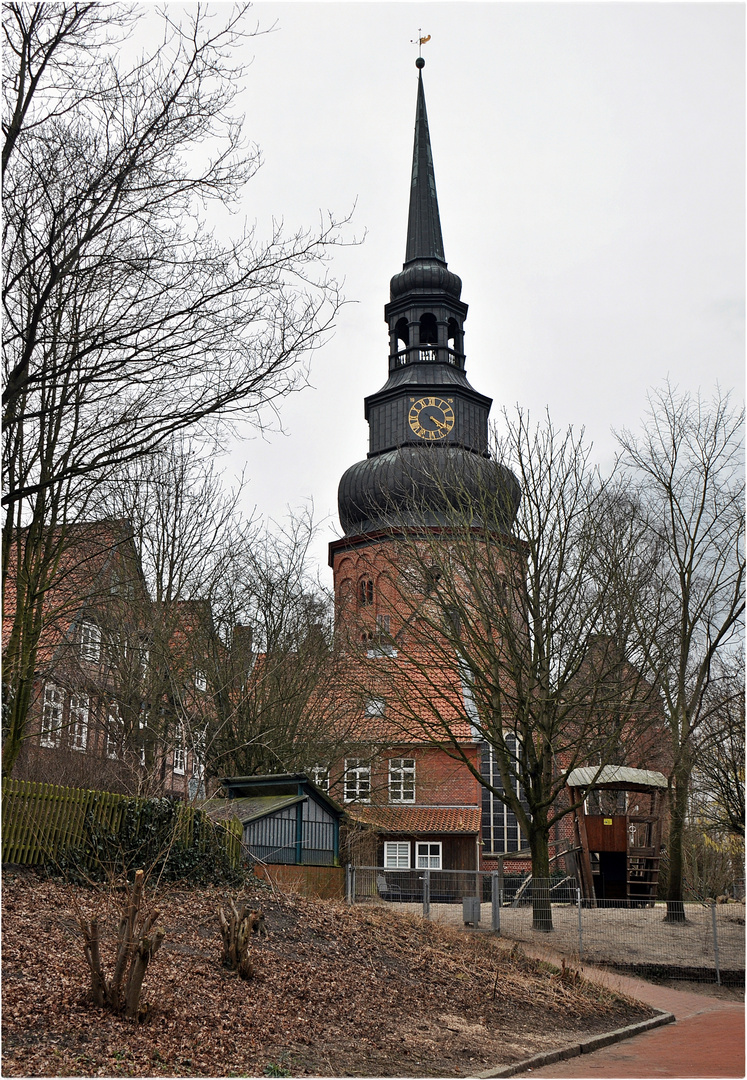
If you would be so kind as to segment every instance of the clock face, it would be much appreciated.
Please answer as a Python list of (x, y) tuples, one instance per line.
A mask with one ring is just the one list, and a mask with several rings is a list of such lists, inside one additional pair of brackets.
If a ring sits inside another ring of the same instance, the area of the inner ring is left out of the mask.
[(444, 439), (454, 427), (454, 414), (451, 402), (435, 397), (425, 397), (412, 402), (408, 416), (409, 426), (416, 436), (427, 441), (436, 441)]

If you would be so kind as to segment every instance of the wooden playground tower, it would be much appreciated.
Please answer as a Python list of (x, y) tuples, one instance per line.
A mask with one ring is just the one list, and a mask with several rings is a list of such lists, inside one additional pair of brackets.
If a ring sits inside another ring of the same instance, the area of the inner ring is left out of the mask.
[[(662, 819), (667, 781), (660, 772), (617, 766), (580, 768), (572, 771), (567, 782), (574, 800), (584, 795), (583, 803), (573, 811), (577, 869), (582, 896), (593, 904), (609, 901), (626, 902), (630, 905), (651, 904), (656, 900), (662, 833)], [(597, 813), (588, 813), (591, 802), (596, 803)]]

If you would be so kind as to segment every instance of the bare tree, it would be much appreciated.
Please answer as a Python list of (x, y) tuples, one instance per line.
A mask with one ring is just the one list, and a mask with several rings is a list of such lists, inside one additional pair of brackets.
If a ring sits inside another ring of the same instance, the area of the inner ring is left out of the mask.
[(648, 675), (661, 694), (670, 740), (672, 763), (670, 778), (669, 889), (668, 921), (684, 921), (683, 892), (683, 840), (687, 817), (691, 776), (697, 753), (696, 736), (709, 714), (709, 697), (720, 660), (737, 646), (743, 628), (744, 586), (743, 516), (744, 512), (743, 411), (731, 408), (728, 395), (718, 394), (710, 403), (668, 385), (649, 396), (649, 410), (640, 436), (624, 430), (618, 437), (622, 450), (621, 461), (626, 479), (637, 492), (645, 509), (648, 532), (662, 554), (646, 602), (633, 604), (638, 651)]
[(221, 600), (221, 638), (229, 644), (224, 648), (217, 639), (209, 675), (215, 692), (216, 720), (209, 737), (208, 760), (212, 775), (248, 775), (320, 768), (324, 773), (350, 738), (343, 659), (332, 645), (332, 599), (319, 583), (309, 564), (309, 547), (316, 530), (311, 508), (291, 517), (284, 527), (272, 524), (237, 556), (229, 595)]
[[(15, 613), (5, 654), (6, 718), (3, 767), (7, 774), (17, 754), (31, 700), (44, 597), (51, 588), (68, 541), (67, 526), (95, 512), (99, 488), (121, 464), (150, 454), (184, 428), (218, 435), (218, 422), (240, 413), (262, 423), (262, 410), (305, 381), (304, 357), (323, 341), (341, 301), (324, 263), (331, 245), (339, 241), (338, 223), (329, 219), (316, 230), (288, 234), (275, 222), (266, 239), (242, 226), (227, 243), (218, 241), (207, 223), (206, 211), (233, 210), (260, 160), (257, 149), (243, 143), (235, 99), (244, 67), (240, 57), (252, 35), (241, 7), (213, 14), (199, 6), (182, 15), (115, 4), (10, 4), (4, 10), (3, 208), (4, 212), (4, 467), (3, 596)], [(130, 61), (126, 40), (134, 22), (148, 19), (153, 47)]]
[[(621, 745), (631, 734), (636, 718), (647, 717), (653, 705), (652, 689), (634, 667), (626, 633), (609, 634), (610, 589), (601, 572), (599, 538), (617, 527), (621, 546), (626, 540), (607, 487), (595, 469), (583, 433), (559, 432), (549, 420), (536, 426), (519, 410), (506, 418), (506, 434), (493, 447), (495, 459), (514, 471), (521, 491), (521, 505), (510, 535), (505, 523), (510, 494), (498, 475), (483, 468), (480, 482), (461, 483), (459, 470), (442, 472), (427, 447), (417, 468), (430, 479), (419, 511), (423, 520), (439, 523), (429, 528), (397, 528), (396, 511), (392, 516), (391, 578), (395, 584), (390, 626), (398, 657), (385, 688), (404, 738), (426, 740), (457, 759), (514, 814), (531, 851), (533, 876), (542, 881), (550, 876), (549, 849), (554, 827), (574, 806), (565, 784), (575, 766), (620, 761)], [(553, 929), (549, 895), (538, 887), (534, 894), (534, 927), (541, 930)], [(483, 744), (491, 768), (482, 769), (473, 744)], [(369, 674), (382, 687), (382, 664)]]
[(691, 798), (691, 816), (703, 830), (716, 837), (730, 835), (743, 843), (745, 834), (745, 724), (744, 657), (742, 652), (736, 651), (718, 666), (706, 698), (706, 713), (695, 738), (695, 761)]

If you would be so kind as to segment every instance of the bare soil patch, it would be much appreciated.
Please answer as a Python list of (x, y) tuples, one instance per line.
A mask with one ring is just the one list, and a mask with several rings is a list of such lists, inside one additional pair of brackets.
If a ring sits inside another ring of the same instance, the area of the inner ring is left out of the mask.
[[(75, 926), (78, 914), (98, 915), (111, 941), (116, 931), (117, 904), (104, 892), (43, 880), (30, 873), (3, 873), (3, 1075), (8, 1076), (463, 1076), (522, 1059), (530, 1054), (645, 1019), (653, 1010), (580, 978), (524, 956), (519, 947), (496, 947), (494, 941), (377, 908), (350, 908), (329, 902), (278, 896), (256, 886), (237, 890), (167, 886), (147, 891), (150, 903), (158, 906), (167, 937), (146, 978), (143, 998), (149, 1006), (145, 1022), (135, 1023), (95, 1008), (89, 1001), (87, 968)], [(217, 908), (233, 897), (263, 909), (270, 934), (253, 945), (257, 976), (246, 983), (222, 968)]]

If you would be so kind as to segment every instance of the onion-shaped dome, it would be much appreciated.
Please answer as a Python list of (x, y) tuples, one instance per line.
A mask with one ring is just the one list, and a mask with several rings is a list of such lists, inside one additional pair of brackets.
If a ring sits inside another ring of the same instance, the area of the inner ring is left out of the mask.
[(440, 293), (457, 299), (461, 296), (462, 282), (459, 276), (448, 270), (446, 263), (432, 258), (420, 258), (404, 264), (403, 270), (392, 277), (390, 283), (390, 299), (394, 300), (407, 293), (423, 294)]
[(432, 447), (404, 446), (392, 451), (360, 461), (347, 470), (340, 481), (338, 499), (340, 521), (347, 536), (360, 535), (391, 528), (471, 526), (509, 533), (520, 503), (520, 488), (517, 479), (509, 469), (489, 458), (455, 447)]

